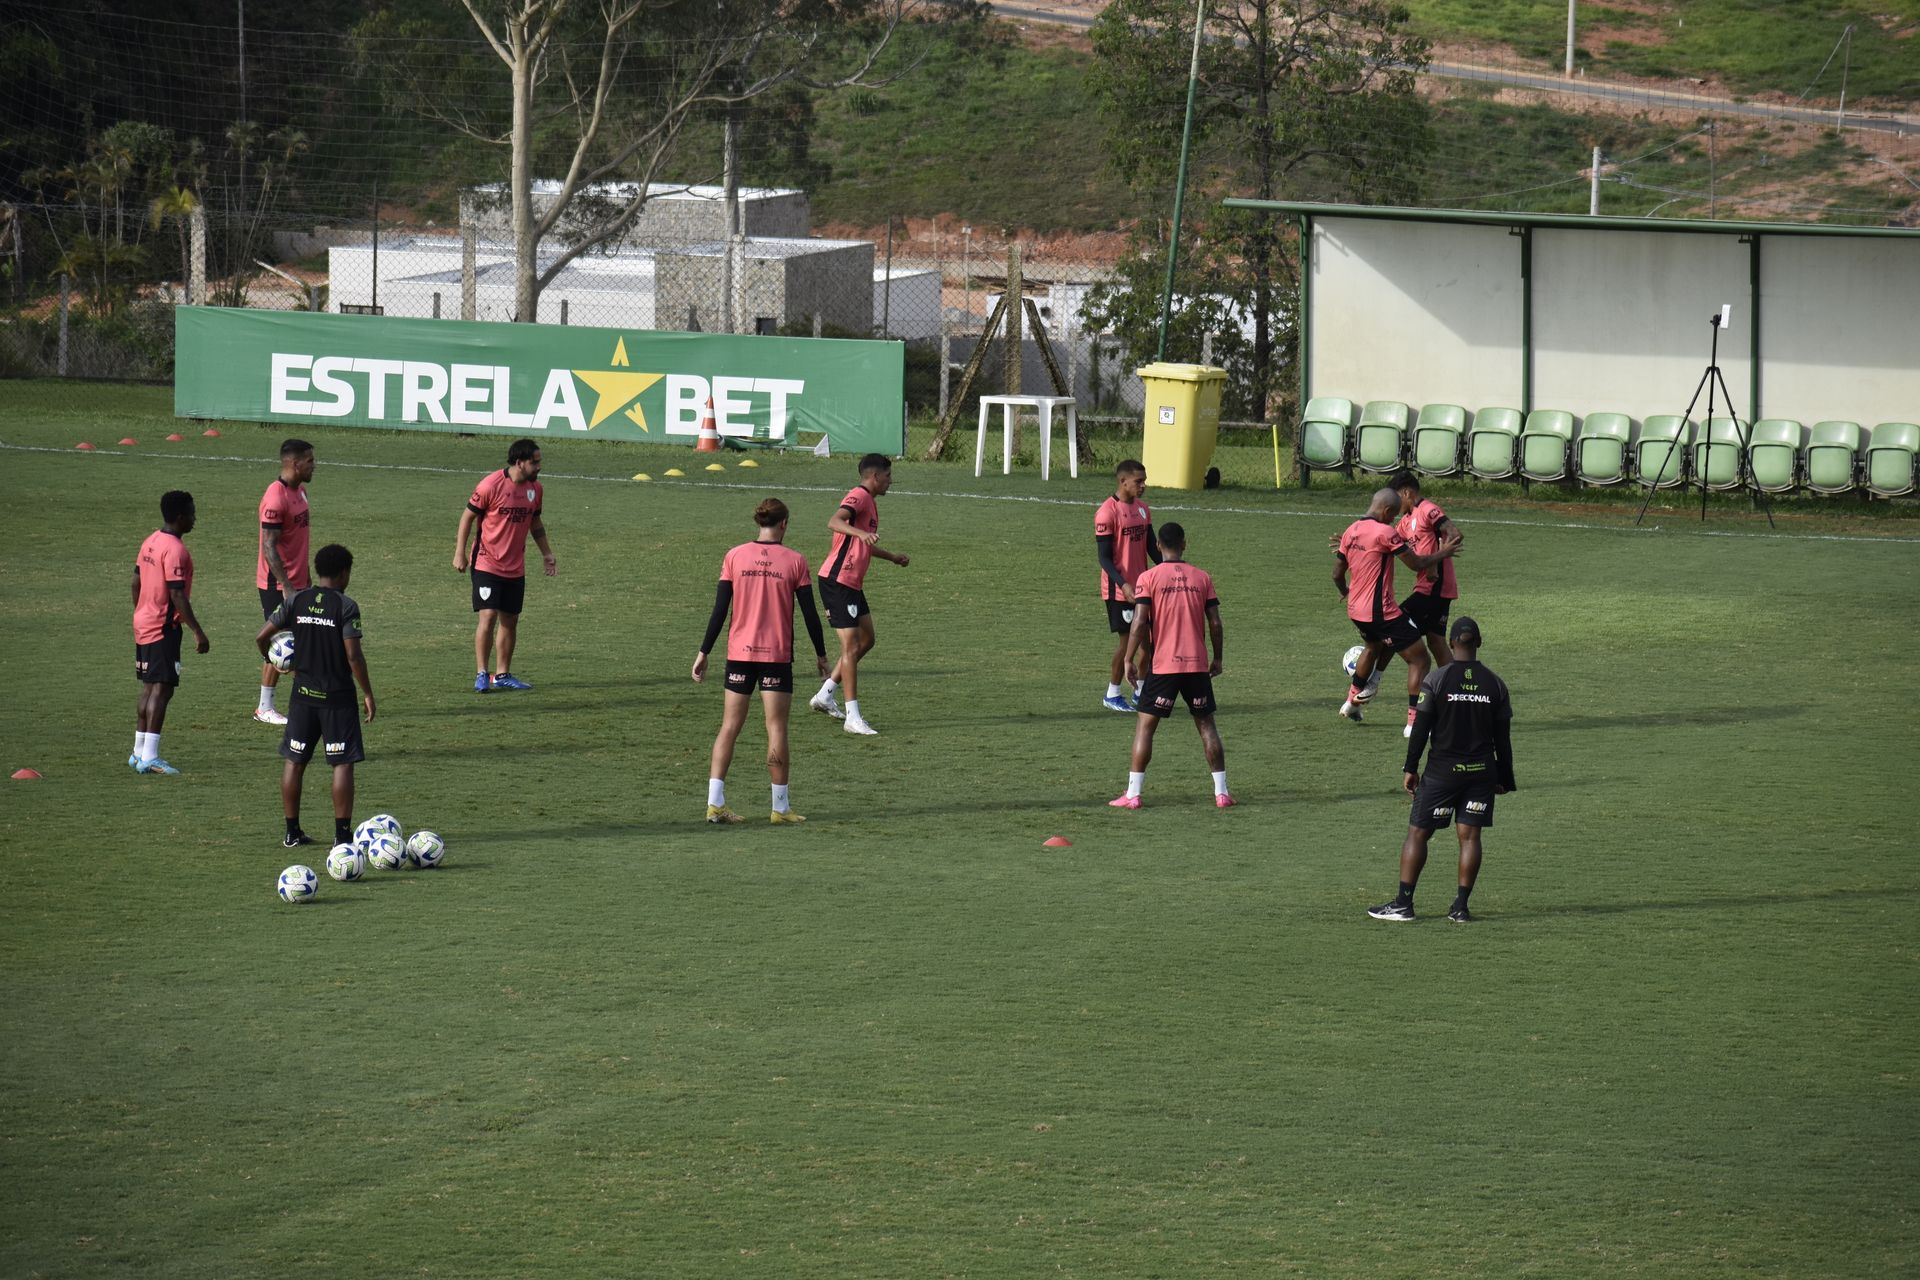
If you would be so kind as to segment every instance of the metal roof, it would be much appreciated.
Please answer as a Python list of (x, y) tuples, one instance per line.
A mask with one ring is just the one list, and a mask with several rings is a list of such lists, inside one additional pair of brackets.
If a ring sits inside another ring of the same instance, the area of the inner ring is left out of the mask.
[(1783, 236), (1838, 236), (1899, 238), (1920, 241), (1920, 229), (1797, 223), (1604, 216), (1376, 206), (1233, 198), (1222, 201), (1226, 207), (1265, 211), (1314, 218), (1348, 218), (1513, 227)]

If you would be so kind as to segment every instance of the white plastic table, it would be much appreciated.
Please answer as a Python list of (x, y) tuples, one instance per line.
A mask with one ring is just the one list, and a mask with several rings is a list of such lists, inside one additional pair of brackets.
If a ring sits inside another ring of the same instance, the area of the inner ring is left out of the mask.
[(1013, 438), (1019, 409), (1026, 408), (1035, 410), (1039, 419), (1042, 480), (1050, 479), (1050, 457), (1053, 414), (1056, 409), (1064, 409), (1070, 476), (1077, 479), (1077, 403), (1071, 396), (1006, 395), (983, 395), (979, 401), (979, 417), (976, 443), (975, 476), (981, 476), (990, 407), (999, 406), (1003, 436), (1003, 475), (1011, 472)]

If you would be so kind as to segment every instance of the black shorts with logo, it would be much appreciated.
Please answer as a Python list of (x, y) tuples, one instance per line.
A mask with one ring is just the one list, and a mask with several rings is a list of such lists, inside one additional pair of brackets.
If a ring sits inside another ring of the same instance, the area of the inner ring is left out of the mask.
[(1409, 826), (1432, 830), (1445, 828), (1457, 819), (1461, 826), (1492, 827), (1497, 776), (1495, 764), (1475, 762), (1437, 763), (1430, 762), (1418, 785), (1409, 820)]
[(516, 616), (521, 613), (524, 599), (525, 577), (506, 578), (476, 569), (471, 570), (473, 612), (491, 610)]
[(180, 683), (182, 644), (182, 629), (175, 628), (163, 632), (161, 640), (150, 644), (136, 644), (135, 666), (136, 676), (141, 683), (176, 685)]
[(1212, 715), (1216, 709), (1210, 673), (1203, 671), (1176, 673), (1149, 673), (1137, 698), (1137, 707), (1140, 712), (1163, 719), (1172, 713), (1176, 700), (1183, 698), (1195, 717)]
[(846, 586), (831, 579), (821, 578), (819, 584), (821, 602), (824, 607), (829, 626), (837, 630), (855, 628), (862, 617), (870, 617), (871, 612), (862, 590)]
[(1363, 637), (1370, 642), (1387, 645), (1397, 654), (1422, 643), (1422, 634), (1417, 624), (1404, 613), (1390, 621), (1368, 623), (1355, 620), (1353, 624)]
[(263, 615), (263, 619), (271, 617), (284, 601), (284, 594), (279, 587), (258, 588)]
[(1110, 632), (1117, 634), (1126, 634), (1130, 632), (1133, 619), (1135, 615), (1135, 603), (1117, 599), (1108, 599), (1106, 603)]
[(1452, 600), (1437, 594), (1425, 594), (1416, 592), (1399, 603), (1404, 615), (1412, 621), (1422, 634), (1445, 637), (1451, 608)]
[(291, 700), (280, 753), (290, 760), (305, 763), (312, 759), (317, 749), (322, 750), (328, 765), (341, 765), (359, 762), (365, 759), (358, 705), (352, 700), (322, 702), (309, 700), (296, 694)]
[(750, 696), (756, 687), (764, 693), (793, 693), (793, 675), (791, 662), (779, 663), (729, 660), (725, 664), (725, 687), (727, 691)]

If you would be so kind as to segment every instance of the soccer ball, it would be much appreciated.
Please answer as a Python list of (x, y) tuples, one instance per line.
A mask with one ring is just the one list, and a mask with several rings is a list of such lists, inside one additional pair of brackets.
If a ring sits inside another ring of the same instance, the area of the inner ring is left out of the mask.
[(330, 850), (325, 863), (328, 874), (337, 881), (357, 881), (365, 875), (367, 867), (366, 858), (358, 847), (350, 843), (337, 844)]
[(1349, 677), (1354, 675), (1359, 661), (1365, 652), (1365, 645), (1354, 645), (1345, 652), (1342, 662), (1343, 669)]
[(380, 834), (389, 834), (398, 839), (403, 833), (400, 824), (389, 814), (378, 814), (362, 822), (355, 832), (355, 843), (365, 846), (373, 835)]
[(278, 671), (285, 672), (292, 670), (295, 644), (293, 634), (289, 631), (280, 631), (273, 636), (268, 646), (268, 660)]
[(285, 868), (278, 878), (277, 893), (282, 900), (290, 904), (301, 904), (311, 901), (317, 893), (318, 879), (312, 868), (302, 864), (296, 864)]
[(445, 853), (445, 842), (433, 831), (421, 830), (415, 832), (406, 842), (405, 851), (409, 860), (414, 866), (424, 869), (435, 867), (443, 860)]
[(382, 870), (398, 870), (408, 865), (408, 860), (400, 838), (393, 834), (381, 832), (373, 834), (360, 846), (369, 864), (374, 868)]

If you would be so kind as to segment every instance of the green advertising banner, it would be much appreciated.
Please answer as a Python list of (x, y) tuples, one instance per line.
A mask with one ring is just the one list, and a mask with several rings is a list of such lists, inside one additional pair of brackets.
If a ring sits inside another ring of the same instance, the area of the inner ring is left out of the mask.
[(191, 418), (351, 425), (552, 437), (564, 433), (639, 441), (686, 443), (696, 438), (709, 398), (720, 436), (794, 445), (799, 432), (824, 433), (833, 452), (902, 454), (904, 347), (896, 342), (721, 335), (249, 310), (185, 306), (176, 308), (175, 414)]

